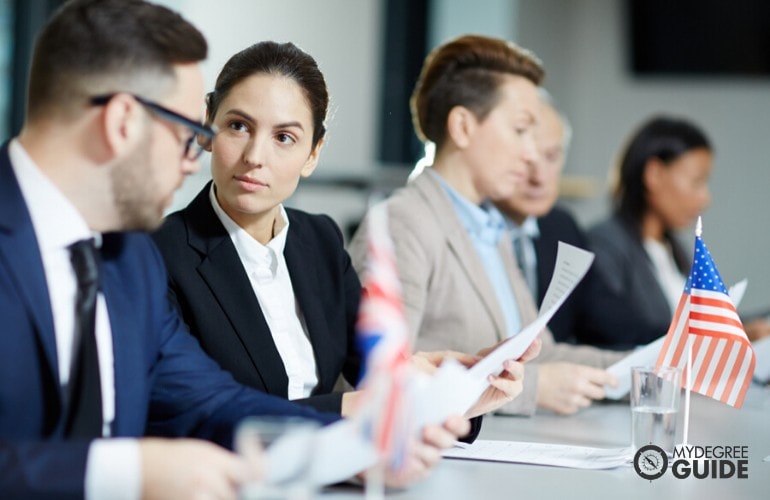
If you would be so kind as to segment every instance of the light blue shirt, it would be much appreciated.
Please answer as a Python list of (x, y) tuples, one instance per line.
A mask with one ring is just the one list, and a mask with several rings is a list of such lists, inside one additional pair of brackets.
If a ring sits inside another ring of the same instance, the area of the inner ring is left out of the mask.
[(498, 246), (499, 241), (506, 233), (506, 223), (502, 214), (489, 202), (484, 202), (480, 205), (476, 205), (467, 200), (453, 188), (438, 174), (431, 172), (439, 180), (440, 184), (449, 197), (454, 209), (472, 242), (482, 263), (494, 290), (505, 319), (506, 327), (506, 336), (510, 337), (518, 333), (521, 328), (521, 321), (518, 306)]

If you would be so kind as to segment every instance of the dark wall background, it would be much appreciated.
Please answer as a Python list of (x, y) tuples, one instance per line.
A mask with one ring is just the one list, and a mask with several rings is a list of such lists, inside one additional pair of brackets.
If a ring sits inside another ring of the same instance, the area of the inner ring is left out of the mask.
[(385, 20), (383, 56), (383, 77), (380, 110), (380, 132), (378, 150), (378, 159), (386, 164), (411, 164), (422, 156), (422, 146), (413, 130), (409, 106), (409, 99), (418, 76), (427, 51), (428, 37), (428, 20), (430, 5), (430, 0), (385, 0)]
[(11, 136), (15, 136), (19, 131), (23, 122), (26, 98), (26, 88), (30, 62), (34, 46), (35, 37), (51, 13), (64, 3), (64, 0), (16, 0), (13, 4), (14, 12), (14, 29), (13, 38), (14, 42), (10, 80), (11, 84), (10, 109), (8, 128)]
[(770, 77), (770, 3), (766, 0), (733, 0), (729, 2), (721, 0), (628, 0), (627, 5), (630, 41), (631, 69), (637, 76), (676, 75), (693, 77), (702, 76), (739, 77)]

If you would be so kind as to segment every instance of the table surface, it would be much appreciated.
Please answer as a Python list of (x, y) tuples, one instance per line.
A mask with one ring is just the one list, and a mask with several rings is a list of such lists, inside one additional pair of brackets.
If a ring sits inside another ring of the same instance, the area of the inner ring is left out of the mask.
[[(445, 459), (440, 463), (427, 479), (404, 490), (387, 491), (387, 497), (395, 499), (424, 499), (529, 498), (546, 499), (583, 498), (661, 499), (666, 498), (707, 500), (719, 498), (738, 499), (770, 499), (770, 387), (751, 386), (742, 408), (738, 410), (697, 394), (692, 394), (689, 433), (689, 444), (705, 446), (749, 446), (748, 479), (717, 479), (675, 478), (669, 469), (661, 478), (650, 482), (639, 477), (632, 466), (606, 470), (582, 470), (521, 464)], [(614, 448), (629, 446), (630, 440), (631, 414), (627, 403), (599, 403), (569, 417), (542, 412), (531, 418), (499, 416), (485, 416), (480, 438)], [(361, 488), (336, 487), (324, 489), (321, 499), (346, 499), (363, 497)], [(681, 442), (683, 426), (681, 414), (677, 427), (677, 442)]]

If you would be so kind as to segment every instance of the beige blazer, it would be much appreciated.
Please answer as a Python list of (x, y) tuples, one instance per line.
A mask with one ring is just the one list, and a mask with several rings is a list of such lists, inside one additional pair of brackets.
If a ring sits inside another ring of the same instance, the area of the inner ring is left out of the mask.
[[(516, 264), (510, 237), (502, 237), (499, 246), (517, 304), (500, 305), (480, 259), (450, 200), (433, 172), (426, 170), (406, 186), (398, 190), (386, 201), (391, 234), (394, 244), (399, 275), (403, 288), (403, 299), (415, 350), (451, 350), (473, 353), (504, 340), (506, 330), (501, 307), (518, 307), (522, 323), (527, 324), (536, 318), (536, 307)], [(621, 358), (623, 354), (589, 347), (555, 343), (550, 332), (545, 330), (541, 335), (543, 346), (537, 362), (561, 360), (605, 368)], [(528, 363), (526, 369), (523, 394), (503, 409), (508, 413), (529, 414), (534, 413), (537, 384), (536, 364)], [(366, 218), (348, 246), (356, 270), (361, 274), (366, 264)]]

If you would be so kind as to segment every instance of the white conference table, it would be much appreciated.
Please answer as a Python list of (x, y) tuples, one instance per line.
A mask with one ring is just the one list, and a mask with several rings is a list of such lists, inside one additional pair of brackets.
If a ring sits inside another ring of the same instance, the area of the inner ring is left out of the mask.
[[(692, 394), (689, 442), (696, 445), (749, 446), (748, 479), (718, 479), (674, 478), (670, 469), (659, 479), (650, 482), (639, 477), (632, 466), (608, 470), (582, 470), (520, 464), (444, 459), (427, 479), (404, 490), (387, 491), (386, 497), (394, 499), (494, 499), (498, 498), (523, 499), (601, 499), (606, 498), (637, 499), (770, 499), (770, 460), (770, 432), (770, 388), (753, 385), (750, 389), (742, 409), (738, 410), (697, 394)], [(628, 446), (630, 439), (630, 409), (627, 403), (598, 403), (568, 418), (542, 411), (532, 418), (499, 416), (485, 417), (480, 438), (614, 448)], [(359, 498), (363, 497), (361, 488), (335, 486), (324, 490), (320, 497), (325, 500)], [(677, 442), (681, 442), (682, 420), (681, 414), (677, 429)]]

